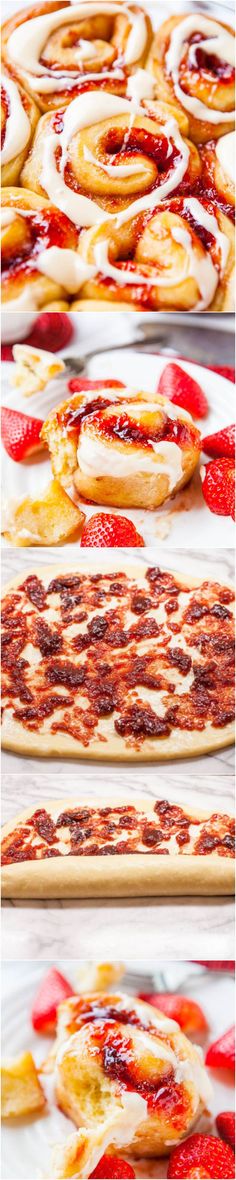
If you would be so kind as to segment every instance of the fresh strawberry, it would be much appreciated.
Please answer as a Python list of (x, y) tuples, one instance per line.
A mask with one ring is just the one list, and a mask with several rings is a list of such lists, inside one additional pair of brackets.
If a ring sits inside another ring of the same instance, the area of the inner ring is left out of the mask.
[(199, 1134), (194, 1134), (173, 1150), (170, 1159), (167, 1174), (168, 1178), (174, 1178), (184, 1180), (217, 1180), (232, 1180), (235, 1176), (235, 1162), (233, 1150), (228, 1145), (218, 1138)]
[(206, 1064), (214, 1068), (227, 1068), (234, 1071), (235, 1065), (235, 1031), (233, 1025), (229, 1030), (212, 1044), (208, 1048), (206, 1056)]
[(76, 377), (71, 379), (68, 383), (68, 389), (73, 393), (77, 392), (107, 388), (126, 388), (122, 382), (112, 379), (100, 380), (91, 380), (83, 378), (78, 378)]
[(46, 1034), (54, 1034), (56, 1025), (57, 1015), (57, 1009), (60, 1003), (74, 994), (72, 987), (64, 976), (54, 968), (51, 968), (40, 985), (34, 1001), (31, 1013), (31, 1021), (34, 1029), (39, 1033)]
[(157, 389), (158, 393), (188, 412), (195, 418), (199, 419), (207, 416), (209, 409), (207, 398), (200, 385), (190, 376), (184, 371), (180, 365), (170, 361), (166, 366), (161, 375)]
[(206, 967), (206, 968), (210, 970), (235, 972), (235, 961), (231, 960), (227, 960), (221, 961), (220, 960), (214, 961), (213, 960), (207, 961), (200, 961), (198, 960), (193, 962), (195, 962)]
[(43, 421), (7, 407), (2, 407), (1, 412), (1, 433), (3, 445), (8, 455), (16, 462), (22, 461), (43, 448), (44, 444), (40, 441), (40, 435), (43, 425)]
[(135, 1172), (129, 1163), (117, 1157), (113, 1156), (104, 1155), (91, 1175), (91, 1180), (96, 1177), (96, 1180), (133, 1180), (135, 1177)]
[(74, 334), (73, 324), (67, 313), (59, 312), (45, 312), (38, 317), (30, 335), (25, 343), (29, 344), (36, 348), (48, 350), (54, 353), (64, 348), (71, 340)]
[(204, 470), (205, 472), (202, 484), (202, 490), (205, 501), (212, 513), (222, 516), (230, 516), (235, 520), (235, 466), (233, 461), (225, 457), (211, 461)]
[(139, 547), (144, 546), (144, 542), (143, 538), (137, 531), (133, 523), (126, 517), (105, 513), (98, 513), (89, 519), (84, 526), (81, 539), (81, 547)]
[(216, 1118), (216, 1124), (220, 1137), (228, 1143), (235, 1152), (235, 1113), (232, 1111), (220, 1113)]
[(235, 425), (233, 424), (211, 435), (205, 436), (202, 440), (202, 450), (208, 455), (213, 458), (225, 457), (235, 459)]
[(186, 1034), (190, 1034), (207, 1029), (207, 1023), (203, 1012), (200, 1006), (196, 1002), (181, 995), (159, 993), (151, 995), (140, 993), (140, 998), (150, 1004), (164, 1012), (168, 1018), (175, 1020)]

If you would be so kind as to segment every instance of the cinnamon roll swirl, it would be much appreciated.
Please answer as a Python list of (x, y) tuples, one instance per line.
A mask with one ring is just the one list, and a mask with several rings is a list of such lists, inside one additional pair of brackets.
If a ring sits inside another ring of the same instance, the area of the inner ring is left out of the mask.
[(223, 210), (234, 220), (235, 198), (235, 132), (233, 131), (221, 137), (216, 141), (212, 141), (201, 148), (201, 155), (203, 168), (202, 175), (202, 183), (206, 193), (208, 189), (209, 194)]
[(111, 384), (110, 388), (77, 392), (48, 416), (43, 428), (42, 437), (49, 447), (53, 471), (64, 485), (73, 482), (79, 494), (96, 503), (119, 507), (140, 507), (154, 509), (188, 482), (197, 464), (200, 453), (200, 435), (190, 416), (161, 396), (128, 389), (119, 389)]
[(2, 185), (6, 186), (17, 183), (25, 160), (28, 153), (39, 116), (39, 112), (36, 105), (22, 86), (17, 84), (7, 71), (3, 71), (1, 82), (1, 169)]
[[(68, 265), (68, 256), (70, 264), (76, 265), (76, 255), (78, 235), (74, 225), (52, 205), (34, 193), (19, 188), (3, 188), (2, 193), (2, 302), (7, 304), (9, 310), (31, 310), (43, 307), (53, 300), (62, 300), (65, 293), (63, 274), (64, 266)], [(57, 271), (62, 278), (55, 280), (48, 276), (45, 269), (45, 261), (56, 243)]]
[(81, 233), (79, 250), (85, 264), (91, 266), (91, 277), (81, 286), (80, 299), (96, 299), (126, 302), (134, 307), (153, 310), (196, 311), (211, 310), (232, 311), (234, 259), (234, 229), (229, 219), (209, 201), (198, 199), (194, 197), (176, 197), (160, 205), (154, 215), (150, 213), (130, 220), (125, 210), (119, 219), (119, 225), (113, 226), (110, 221)]
[[(211, 1100), (211, 1088), (199, 1049), (190, 1043), (177, 1024), (147, 1004), (122, 994), (111, 995), (98, 992), (73, 997), (59, 1006), (58, 1033), (54, 1052), (55, 1068), (55, 1088), (58, 1105), (80, 1130), (61, 1149), (57, 1149), (55, 1160), (57, 1167), (53, 1173), (60, 1177), (71, 1174), (85, 1176), (89, 1172), (82, 1169), (67, 1171), (72, 1141), (74, 1146), (74, 1166), (78, 1147), (78, 1161), (81, 1144), (81, 1128), (91, 1136), (91, 1149), (94, 1143), (94, 1131), (106, 1135), (109, 1126), (107, 1146), (126, 1146), (134, 1156), (161, 1156), (169, 1153), (171, 1145), (180, 1142), (189, 1132), (202, 1110), (207, 1108)], [(92, 1162), (94, 1168), (100, 1153)], [(99, 1148), (101, 1157), (102, 1149), (100, 1140)]]
[(155, 36), (149, 63), (155, 76), (158, 94), (167, 101), (175, 101), (179, 107), (187, 113), (189, 121), (189, 133), (194, 142), (199, 143), (218, 137), (233, 129), (235, 114), (234, 107), (235, 97), (234, 80), (235, 76), (234, 61), (234, 34), (231, 27), (215, 20), (204, 14), (195, 12), (171, 17), (160, 27)]
[(127, 2), (123, 5), (123, 0), (81, 0), (77, 3), (71, 3), (66, 0), (45, 0), (45, 2), (20, 11), (3, 25), (3, 59), (13, 67), (19, 79), (35, 98), (41, 110), (46, 111), (67, 105), (80, 92), (98, 87), (116, 94), (125, 94), (129, 76), (146, 62), (152, 39), (151, 21), (139, 4)]
[(43, 116), (39, 123), (31, 152), (22, 172), (22, 184), (54, 201), (77, 225), (89, 226), (104, 220), (107, 212), (114, 219), (125, 209), (129, 208), (132, 217), (139, 211), (145, 212), (156, 207), (162, 199), (175, 192), (192, 192), (201, 172), (201, 162), (197, 148), (182, 133), (187, 127), (186, 117), (171, 107), (160, 102), (143, 101), (134, 107), (132, 100), (95, 92), (79, 96), (66, 110)]

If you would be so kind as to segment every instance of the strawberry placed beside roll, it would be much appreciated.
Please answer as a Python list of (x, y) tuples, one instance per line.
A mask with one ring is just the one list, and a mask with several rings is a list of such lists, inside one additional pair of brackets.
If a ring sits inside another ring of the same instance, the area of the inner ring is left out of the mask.
[(129, 1163), (117, 1157), (113, 1156), (104, 1155), (91, 1175), (90, 1180), (135, 1180), (135, 1172)]
[(232, 1111), (220, 1113), (216, 1118), (216, 1123), (217, 1129), (221, 1138), (227, 1142), (231, 1147), (234, 1152), (235, 1150), (235, 1113)]
[(55, 1032), (57, 1017), (57, 1011), (59, 1004), (74, 994), (74, 991), (67, 979), (56, 969), (52, 967), (44, 978), (36, 994), (31, 1013), (31, 1020), (34, 1030), (45, 1035), (54, 1034)]
[(168, 1167), (167, 1175), (170, 1180), (213, 1180), (235, 1180), (235, 1161), (234, 1154), (230, 1146), (216, 1137), (199, 1134), (193, 1134), (172, 1151)]
[(234, 1071), (235, 1065), (235, 1030), (233, 1025), (229, 1030), (209, 1046), (206, 1056), (206, 1065), (210, 1066), (213, 1068), (226, 1068)]
[(44, 445), (40, 437), (43, 424), (43, 421), (7, 407), (3, 406), (1, 410), (1, 435), (4, 448), (7, 453), (14, 462), (22, 462), (39, 451), (44, 449)]
[(158, 393), (185, 410), (193, 417), (199, 419), (206, 417), (209, 411), (209, 407), (207, 397), (198, 382), (194, 379), (178, 364), (174, 362), (170, 362), (165, 367), (160, 377), (157, 389)]
[(224, 516), (229, 516), (235, 519), (235, 465), (233, 460), (224, 457), (211, 461), (206, 467), (202, 469), (202, 490), (205, 501), (213, 514)]
[(202, 442), (202, 450), (206, 454), (213, 458), (217, 458), (224, 457), (234, 459), (235, 457), (235, 424), (232, 424), (213, 434), (203, 437)]
[(83, 529), (81, 540), (81, 547), (144, 547), (144, 542), (143, 537), (138, 533), (132, 521), (125, 517), (106, 513), (98, 513), (91, 517), (86, 523)]
[(197, 1032), (206, 1030), (208, 1026), (202, 1008), (196, 1002), (181, 995), (177, 994), (165, 994), (163, 993), (149, 994), (140, 993), (139, 998), (164, 1012), (168, 1018), (175, 1020), (186, 1035), (194, 1034)]

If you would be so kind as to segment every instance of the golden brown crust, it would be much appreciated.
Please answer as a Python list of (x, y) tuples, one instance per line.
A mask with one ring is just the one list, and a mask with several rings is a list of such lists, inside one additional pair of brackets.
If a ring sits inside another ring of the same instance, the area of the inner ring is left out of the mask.
[[(14, 221), (2, 228), (2, 255), (6, 262), (6, 268), (2, 274), (2, 302), (7, 305), (8, 301), (14, 301), (27, 291), (32, 293), (32, 308), (41, 308), (54, 299), (61, 299), (65, 293), (64, 287), (37, 270), (37, 256), (34, 264), (34, 257), (30, 239), (31, 211), (42, 211), (42, 245), (47, 242), (45, 219), (57, 221), (58, 212), (48, 199), (42, 198), (36, 193), (20, 187), (9, 186), (2, 189), (1, 198), (2, 208), (29, 211), (29, 222), (17, 212)], [(77, 245), (77, 232), (68, 218), (60, 214), (61, 230), (64, 236), (64, 246), (71, 247)], [(28, 257), (30, 265), (25, 274), (25, 261)], [(7, 270), (9, 258), (11, 265)], [(14, 270), (13, 262), (14, 258), (16, 265)]]

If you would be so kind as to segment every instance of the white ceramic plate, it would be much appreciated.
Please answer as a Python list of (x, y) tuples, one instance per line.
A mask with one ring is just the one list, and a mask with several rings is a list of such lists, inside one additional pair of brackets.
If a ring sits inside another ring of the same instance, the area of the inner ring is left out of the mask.
[[(200, 473), (198, 472), (187, 488), (154, 512), (142, 510), (124, 510), (123, 514), (130, 517), (143, 537), (146, 545), (179, 547), (234, 547), (234, 525), (232, 519), (212, 514), (205, 503), (202, 494)], [(98, 355), (88, 362), (86, 375), (95, 378), (115, 377), (134, 387), (146, 389), (152, 393), (157, 386), (160, 375), (169, 358), (143, 353), (128, 348), (123, 351), (114, 349), (110, 353)], [(235, 420), (235, 390), (231, 382), (209, 370), (189, 362), (181, 362), (182, 368), (200, 383), (207, 395), (210, 409), (208, 417), (198, 424), (203, 434), (213, 433)], [(2, 449), (3, 502), (18, 501), (27, 495), (38, 496), (49, 483), (51, 472), (50, 462), (45, 453), (24, 463), (14, 463)], [(9, 382), (12, 365), (4, 365), (2, 404), (42, 418), (66, 395), (61, 384), (54, 383), (44, 394), (36, 394), (29, 398), (25, 398), (10, 386)], [(80, 504), (88, 517), (101, 510), (102, 506), (84, 504), (81, 499)], [(70, 352), (76, 354), (76, 347), (72, 345)], [(117, 509), (118, 514), (123, 510)]]
[[(3, 1125), (2, 1142), (2, 1180), (46, 1180), (50, 1175), (49, 1171), (52, 1146), (60, 1140), (64, 1141), (74, 1127), (60, 1112), (55, 1109), (46, 1115), (31, 1120), (23, 1119)], [(33, 999), (40, 980), (52, 964), (25, 963), (5, 964), (3, 972), (3, 1053), (10, 1057), (30, 1049), (39, 1067), (49, 1049), (51, 1040), (38, 1036), (32, 1031), (30, 1023), (30, 1011)], [(208, 1042), (214, 1040), (234, 1022), (234, 986), (232, 977), (214, 974), (210, 972), (200, 976), (196, 967), (196, 978), (192, 976), (181, 990), (201, 1004), (209, 1024)], [(216, 1133), (214, 1118), (219, 1111), (233, 1109), (234, 1094), (232, 1076), (228, 1071), (211, 1071), (213, 1087), (212, 1117), (202, 1120), (198, 1128), (208, 1133)], [(166, 1160), (152, 1161), (142, 1160), (134, 1165), (137, 1178), (165, 1180), (167, 1167)], [(71, 962), (57, 964), (76, 988), (76, 973), (78, 978), (79, 963)], [(138, 970), (138, 965), (133, 961), (128, 967)], [(145, 969), (149, 970), (149, 964), (145, 962)], [(156, 963), (156, 969), (160, 969), (161, 964)]]

